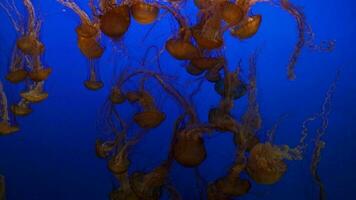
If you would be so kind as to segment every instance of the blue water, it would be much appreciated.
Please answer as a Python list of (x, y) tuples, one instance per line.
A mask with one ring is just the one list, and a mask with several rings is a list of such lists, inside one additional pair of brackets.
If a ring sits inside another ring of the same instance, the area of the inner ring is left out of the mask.
[[(107, 199), (115, 181), (107, 169), (106, 161), (96, 158), (94, 148), (95, 140), (102, 135), (96, 125), (101, 116), (100, 109), (107, 98), (110, 87), (122, 68), (131, 64), (136, 65), (143, 56), (145, 47), (152, 45), (162, 48), (166, 39), (173, 35), (171, 28), (175, 26), (171, 17), (165, 17), (158, 23), (145, 40), (142, 40), (151, 26), (141, 26), (133, 20), (128, 32), (124, 36), (124, 42), (127, 57), (117, 57), (112, 50), (112, 42), (104, 36), (102, 41), (107, 50), (99, 62), (101, 75), (106, 87), (94, 93), (85, 89), (83, 83), (87, 76), (87, 62), (77, 47), (74, 29), (79, 23), (78, 17), (70, 10), (62, 11), (63, 7), (54, 0), (43, 1), (33, 0), (34, 4), (43, 22), (41, 38), (46, 47), (44, 58), (45, 63), (53, 68), (53, 73), (48, 80), (45, 87), (50, 97), (42, 103), (33, 105), (34, 112), (28, 117), (16, 119), (21, 127), (21, 131), (10, 136), (0, 137), (0, 173), (6, 177), (7, 200), (68, 200), (87, 199), (94, 200)], [(262, 135), (271, 128), (281, 115), (289, 114), (276, 132), (276, 144), (297, 145), (303, 120), (315, 113), (319, 113), (326, 91), (340, 68), (341, 74), (333, 100), (328, 129), (324, 137), (327, 145), (322, 154), (319, 172), (330, 200), (345, 199), (354, 199), (356, 172), (355, 146), (356, 98), (355, 66), (356, 24), (354, 17), (356, 2), (351, 0), (336, 1), (332, 0), (300, 1), (292, 1), (302, 7), (309, 23), (315, 33), (317, 42), (324, 40), (336, 40), (336, 47), (331, 53), (317, 52), (304, 48), (297, 64), (296, 80), (288, 81), (286, 77), (286, 64), (296, 41), (296, 25), (292, 17), (280, 9), (266, 4), (254, 6), (253, 13), (263, 14), (263, 22), (257, 35), (249, 40), (241, 42), (226, 34), (225, 41), (226, 47), (225, 52), (231, 69), (235, 67), (241, 58), (244, 62), (243, 73), (247, 73), (248, 56), (257, 48), (261, 49), (258, 57), (257, 68), (258, 101), (263, 120)], [(313, 181), (310, 171), (311, 150), (303, 161), (288, 161), (288, 171), (279, 183), (269, 186), (264, 186), (253, 183), (250, 193), (240, 199), (285, 199), (294, 200), (318, 198), (318, 189)], [(167, 114), (167, 120), (160, 128), (153, 130), (136, 145), (130, 154), (131, 162), (130, 171), (151, 169), (165, 159), (172, 133), (172, 126), (179, 110), (174, 102), (167, 95), (158, 95), (160, 106)], [(208, 157), (199, 168), (201, 174), (207, 181), (212, 181), (224, 175), (233, 161), (235, 147), (229, 134), (215, 134), (204, 139), (208, 152)], [(0, 75), (10, 102), (19, 101), (18, 93), (24, 87), (11, 85), (3, 79), (7, 68), (16, 36), (13, 27), (2, 9), (0, 15)], [(194, 170), (183, 167), (175, 163), (170, 174), (170, 178), (185, 200), (198, 199)], [(219, 96), (214, 92), (212, 83), (204, 83), (194, 102), (202, 120), (206, 120), (207, 110), (219, 102)], [(181, 66), (185, 63), (173, 59), (166, 51), (161, 57), (161, 66), (164, 73), (178, 76), (183, 80), (192, 80)], [(246, 105), (246, 97), (235, 102), (234, 114), (238, 116), (242, 113)], [(188, 16), (193, 17), (196, 10), (189, 2), (184, 13)], [(88, 11), (87, 1), (76, 0), (80, 6)], [(131, 111), (128, 104), (119, 108), (122, 113)], [(308, 140), (311, 145), (316, 131), (312, 131)], [(181, 92), (187, 94), (187, 86), (179, 85)], [(312, 124), (312, 130), (318, 127), (319, 122)], [(157, 86), (151, 85), (149, 89), (155, 91)], [(22, 12), (21, 1), (16, 0)]]

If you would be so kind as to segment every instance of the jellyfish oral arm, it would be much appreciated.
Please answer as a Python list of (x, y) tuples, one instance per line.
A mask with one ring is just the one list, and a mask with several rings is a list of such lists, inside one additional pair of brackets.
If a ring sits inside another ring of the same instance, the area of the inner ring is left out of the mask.
[(0, 88), (1, 102), (1, 106), (2, 110), (1, 115), (2, 113), (1, 120), (7, 122), (8, 124), (9, 120), (8, 105), (7, 101), (7, 97), (4, 90), (2, 82), (0, 80)]
[(56, 0), (64, 6), (66, 6), (68, 8), (72, 9), (80, 18), (82, 23), (88, 24), (92, 24), (90, 18), (85, 11), (82, 10), (74, 1), (70, 0)]

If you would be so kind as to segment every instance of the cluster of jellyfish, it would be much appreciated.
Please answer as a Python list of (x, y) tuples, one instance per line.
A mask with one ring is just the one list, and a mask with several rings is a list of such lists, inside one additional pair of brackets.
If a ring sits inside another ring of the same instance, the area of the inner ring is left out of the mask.
[[(120, 184), (108, 195), (111, 200), (126, 200), (159, 199), (164, 192), (168, 192), (171, 199), (183, 199), (180, 193), (168, 180), (170, 170), (175, 163), (188, 168), (195, 168), (201, 165), (208, 156), (204, 142), (204, 135), (217, 132), (232, 134), (236, 148), (234, 163), (224, 176), (207, 184), (204, 196), (210, 200), (228, 200), (248, 194), (251, 188), (251, 182), (271, 185), (277, 183), (288, 170), (285, 160), (301, 160), (304, 156), (309, 123), (318, 119), (322, 120), (322, 125), (317, 131), (311, 167), (312, 174), (320, 189), (320, 199), (326, 199), (323, 185), (317, 171), (322, 149), (326, 143), (321, 139), (328, 125), (328, 118), (332, 96), (335, 90), (337, 78), (330, 86), (320, 112), (306, 119), (302, 125), (300, 140), (295, 147), (274, 144), (276, 126), (267, 132), (265, 142), (260, 139), (262, 121), (257, 100), (257, 51), (248, 58), (249, 63), (247, 81), (243, 80), (240, 66), (232, 70), (227, 67), (228, 62), (224, 55), (224, 33), (228, 32), (239, 40), (246, 40), (258, 33), (263, 17), (258, 14), (252, 14), (251, 9), (255, 4), (264, 3), (279, 7), (294, 17), (297, 25), (298, 39), (287, 65), (287, 78), (291, 80), (295, 78), (295, 66), (303, 46), (326, 51), (332, 50), (333, 42), (327, 42), (317, 46), (313, 43), (314, 36), (300, 9), (287, 0), (194, 0), (194, 4), (198, 9), (196, 24), (192, 24), (190, 19), (181, 13), (187, 2), (183, 0), (150, 1), (144, 0), (89, 0), (90, 13), (85, 12), (74, 0), (56, 0), (60, 4), (73, 11), (81, 19), (75, 30), (79, 50), (89, 62), (88, 70), (89, 78), (83, 82), (87, 89), (95, 91), (104, 87), (98, 72), (97, 62), (102, 56), (105, 50), (101, 43), (102, 34), (118, 43), (129, 29), (132, 19), (143, 25), (158, 23), (163, 11), (172, 15), (178, 26), (174, 36), (166, 40), (164, 48), (174, 60), (186, 62), (185, 71), (192, 76), (215, 85), (214, 89), (221, 97), (219, 104), (209, 110), (207, 122), (200, 121), (192, 99), (200, 90), (195, 90), (190, 94), (180, 91), (168, 75), (162, 73), (160, 66), (153, 70), (142, 67), (124, 68), (109, 92), (106, 105), (105, 123), (109, 128), (111, 135), (97, 139), (95, 147), (97, 156), (107, 161), (108, 169)], [(10, 115), (25, 116), (31, 113), (31, 104), (41, 102), (49, 96), (44, 90), (44, 83), (51, 73), (51, 68), (43, 66), (41, 57), (46, 49), (40, 38), (41, 20), (37, 18), (31, 0), (22, 0), (27, 12), (23, 16), (16, 7), (14, 2), (8, 0), (0, 5), (9, 17), (18, 35), (14, 47), (10, 66), (5, 77), (11, 84), (25, 84), (26, 89), (20, 93), (21, 101), (9, 106), (3, 85), (0, 81), (1, 106), (0, 135), (7, 135), (18, 131), (19, 127)], [(150, 172), (128, 172), (131, 165), (130, 153), (137, 143), (149, 132), (165, 123), (167, 113), (161, 109), (153, 92), (145, 87), (149, 79), (154, 81), (166, 95), (174, 100), (182, 111), (175, 119), (175, 124), (172, 128), (172, 137), (167, 158)], [(231, 113), (235, 102), (247, 95), (248, 103), (245, 113), (238, 118)], [(138, 110), (132, 117), (125, 119), (117, 107), (128, 104), (138, 106)], [(0, 176), (0, 200), (5, 193), (5, 183)], [(132, 80), (137, 81), (137, 88), (128, 88), (127, 83)], [(157, 52), (157, 59), (159, 64), (159, 48), (155, 48)], [(132, 134), (132, 126), (139, 127)]]

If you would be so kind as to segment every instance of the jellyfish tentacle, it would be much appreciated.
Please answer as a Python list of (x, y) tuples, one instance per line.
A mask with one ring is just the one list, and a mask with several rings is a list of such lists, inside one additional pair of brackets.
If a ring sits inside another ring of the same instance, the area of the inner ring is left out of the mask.
[(92, 24), (90, 18), (87, 13), (80, 8), (73, 0), (57, 0), (58, 2), (64, 6), (73, 10), (80, 18), (82, 23), (88, 24)]

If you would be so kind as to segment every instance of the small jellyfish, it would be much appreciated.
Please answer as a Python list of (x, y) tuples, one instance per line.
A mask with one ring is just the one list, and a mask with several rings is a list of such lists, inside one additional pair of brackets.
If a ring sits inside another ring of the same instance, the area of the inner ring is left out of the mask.
[(109, 97), (110, 101), (114, 104), (121, 104), (125, 102), (127, 98), (123, 91), (119, 88), (115, 86), (111, 89)]
[(41, 62), (40, 57), (41, 56), (36, 56), (34, 57), (33, 57), (32, 61), (30, 64), (32, 69), (28, 74), (29, 77), (32, 81), (37, 82), (41, 82), (47, 80), (49, 76), (52, 72), (52, 69), (49, 67), (44, 68)]
[(191, 40), (192, 33), (187, 23), (185, 18), (176, 10), (168, 6), (166, 6), (160, 5), (161, 8), (165, 9), (173, 15), (179, 24), (179, 31), (176, 37), (173, 37), (166, 41), (165, 47), (168, 52), (175, 58), (179, 60), (190, 60), (199, 56), (199, 51), (194, 45)]
[[(3, 86), (1, 82), (0, 83), (0, 116), (0, 135), (7, 135), (11, 134), (20, 130), (21, 129), (17, 126), (11, 124), (9, 116), (8, 109), (7, 97), (3, 88)], [(0, 189), (0, 195), (1, 193), (1, 188)], [(0, 185), (1, 186), (1, 183)]]
[(135, 194), (142, 199), (147, 199), (158, 200), (160, 197), (162, 192), (161, 191), (162, 188), (165, 183), (170, 167), (170, 165), (166, 163), (163, 163), (150, 172), (146, 173), (138, 172), (133, 173), (130, 178), (131, 187)]
[(43, 101), (48, 98), (48, 93), (44, 91), (44, 83), (43, 81), (41, 82), (33, 83), (33, 84), (29, 86), (28, 90), (24, 91), (20, 93), (20, 96), (27, 101), (33, 103), (38, 103), (42, 101)]
[(131, 23), (130, 10), (129, 6), (124, 4), (122, 5), (114, 5), (109, 9), (107, 10), (99, 17), (100, 21), (100, 30), (106, 35), (111, 38), (115, 40), (120, 39), (127, 31)]
[[(244, 96), (247, 92), (247, 86), (241, 79), (236, 76), (231, 77), (228, 82), (226, 80), (222, 79), (216, 82), (214, 87), (216, 92), (223, 97), (226, 97), (227, 95), (231, 96), (234, 100), (238, 99)], [(225, 94), (225, 89), (224, 85), (227, 85), (225, 84), (229, 84), (229, 86), (231, 94)]]
[(192, 129), (187, 128), (187, 129), (180, 131), (177, 135), (176, 141), (173, 145), (174, 159), (180, 164), (186, 167), (196, 167), (200, 165), (206, 158), (207, 154), (203, 139), (201, 134), (202, 134), (200, 129), (198, 128), (190, 128)]
[(17, 47), (15, 47), (13, 51), (12, 56), (11, 63), (8, 72), (5, 77), (8, 81), (15, 84), (19, 83), (23, 81), (27, 78), (28, 74), (28, 73), (25, 68), (24, 57)]
[(30, 102), (26, 100), (23, 97), (17, 104), (13, 104), (10, 109), (13, 114), (17, 116), (26, 116), (32, 113), (32, 110), (30, 106)]
[(111, 172), (115, 174), (121, 174), (126, 173), (130, 165), (130, 161), (128, 157), (127, 148), (127, 146), (124, 146), (110, 159), (108, 163), (108, 167)]
[[(164, 113), (160, 111), (159, 110), (156, 106), (154, 102), (154, 100), (151, 94), (146, 91), (143, 90), (136, 93), (139, 95), (137, 100), (142, 109), (142, 111), (135, 114), (133, 120), (142, 128), (154, 128), (158, 126), (164, 121), (166, 117)], [(134, 100), (132, 97), (130, 97), (131, 101)]]
[(244, 14), (243, 10), (240, 5), (228, 1), (224, 3), (222, 9), (222, 19), (231, 26), (231, 25), (235, 25), (239, 24), (242, 20), (244, 16)]
[(195, 58), (190, 61), (192, 66), (193, 65), (196, 68), (200, 70), (210, 70), (218, 67), (219, 66), (223, 66), (225, 63), (225, 59), (222, 57), (197, 57), (199, 58)]
[(192, 32), (193, 36), (197, 43), (199, 47), (209, 50), (218, 49), (222, 47), (224, 43), (221, 30), (221, 19), (217, 13), (202, 17), (197, 25), (192, 28)]
[(98, 70), (97, 67), (93, 61), (88, 61), (90, 62), (89, 67), (89, 76), (87, 80), (85, 81), (84, 82), (84, 86), (88, 89), (94, 91), (101, 89), (104, 85), (104, 84), (100, 79), (99, 75), (97, 71)]
[(109, 157), (111, 152), (112, 152), (116, 144), (115, 141), (104, 141), (97, 139), (95, 145), (95, 149), (97, 157), (104, 159)]
[(159, 13), (159, 8), (156, 6), (152, 4), (146, 3), (143, 1), (137, 1), (139, 2), (134, 2), (132, 6), (130, 7), (133, 18), (139, 23), (142, 24), (150, 24), (154, 22), (157, 18)]
[(228, 113), (224, 111), (220, 108), (213, 108), (209, 110), (208, 119), (209, 123), (213, 124), (215, 125), (217, 130), (221, 131), (225, 131), (233, 133), (237, 133), (238, 132), (240, 128), (240, 124)]
[(240, 40), (247, 39), (255, 35), (259, 29), (262, 20), (262, 16), (260, 15), (252, 15), (254, 16), (249, 16), (246, 20), (242, 22), (237, 26), (231, 29), (231, 34), (236, 37), (240, 39)]
[(247, 164), (247, 171), (250, 177), (256, 182), (260, 184), (274, 184), (280, 180), (287, 170), (287, 166), (284, 161), (285, 158), (282, 151), (278, 147), (273, 145), (270, 143), (261, 143), (254, 146), (250, 153)]

